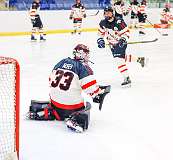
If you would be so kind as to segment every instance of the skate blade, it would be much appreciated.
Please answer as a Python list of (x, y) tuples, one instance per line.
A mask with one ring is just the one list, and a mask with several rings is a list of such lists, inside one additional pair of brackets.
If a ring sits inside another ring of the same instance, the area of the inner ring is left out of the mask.
[(81, 130), (79, 130), (67, 125), (67, 128), (71, 131), (77, 133), (82, 133), (83, 132), (82, 128)]
[(130, 88), (131, 86), (131, 84), (127, 84), (127, 85), (120, 86), (123, 88)]
[(37, 42), (37, 40), (31, 40), (31, 42)]

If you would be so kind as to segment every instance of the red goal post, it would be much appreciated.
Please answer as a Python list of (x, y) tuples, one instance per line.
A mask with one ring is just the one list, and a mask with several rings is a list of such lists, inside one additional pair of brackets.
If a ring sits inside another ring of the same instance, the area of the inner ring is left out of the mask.
[(19, 156), (19, 115), (20, 85), (20, 68), (19, 63), (15, 59), (8, 57), (0, 57), (0, 160), (17, 160)]

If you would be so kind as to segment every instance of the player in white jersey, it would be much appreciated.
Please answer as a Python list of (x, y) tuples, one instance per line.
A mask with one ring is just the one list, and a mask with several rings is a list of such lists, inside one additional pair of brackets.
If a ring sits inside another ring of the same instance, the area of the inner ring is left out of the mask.
[(29, 13), (31, 21), (33, 26), (32, 28), (31, 41), (35, 41), (37, 40), (35, 36), (36, 36), (36, 32), (38, 31), (40, 35), (40, 41), (44, 41), (46, 40), (44, 36), (45, 34), (43, 32), (43, 25), (41, 20), (40, 17), (39, 13), (38, 13), (40, 9), (40, 0), (34, 0), (31, 6)]
[(40, 120), (65, 120), (67, 125), (69, 128), (78, 132), (82, 132), (88, 128), (89, 120), (90, 103), (88, 101), (85, 106), (84, 99), (81, 92), (84, 92), (92, 97), (94, 102), (98, 103), (103, 102), (103, 94), (104, 90), (98, 85), (92, 70), (89, 66), (89, 58), (90, 52), (87, 46), (82, 44), (78, 44), (73, 51), (73, 58), (68, 57), (68, 58), (63, 59), (55, 65), (53, 69), (49, 78), (50, 90), (50, 102), (38, 102), (32, 101), (31, 103), (29, 119)]
[(76, 33), (81, 34), (81, 27), (83, 18), (86, 18), (85, 8), (83, 4), (82, 5), (81, 0), (76, 0), (76, 2), (72, 7), (71, 11), (70, 16), (69, 18), (73, 20), (73, 25), (74, 31), (71, 33), (74, 34)]
[(162, 24), (166, 26), (165, 28), (169, 28), (170, 27), (170, 23), (173, 23), (173, 16), (170, 11), (171, 6), (168, 2), (167, 4), (166, 2), (165, 7), (161, 13), (161, 19), (160, 20), (161, 24)]
[(137, 28), (138, 21), (138, 17), (137, 16), (139, 4), (137, 0), (131, 0), (130, 4), (128, 8), (127, 12), (131, 12), (131, 19), (129, 27), (132, 28)]
[(124, 18), (122, 17), (127, 15), (127, 13), (123, 0), (113, 0), (111, 1), (112, 7), (114, 11), (115, 16), (118, 17), (122, 18)]
[(147, 16), (146, 11), (146, 7), (147, 3), (146, 5), (146, 0), (142, 0), (142, 1), (139, 5), (138, 9), (138, 13), (137, 13), (139, 25), (138, 26), (139, 30), (139, 34), (141, 35), (145, 35), (145, 26), (144, 26), (146, 22)]

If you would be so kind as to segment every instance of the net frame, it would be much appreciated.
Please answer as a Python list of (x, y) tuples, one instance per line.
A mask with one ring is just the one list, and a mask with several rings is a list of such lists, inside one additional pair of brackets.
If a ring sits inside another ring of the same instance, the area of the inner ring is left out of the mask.
[[(9, 57), (4, 57), (0, 56), (0, 68), (2, 64), (3, 65), (7, 65), (9, 64), (14, 65), (15, 70), (14, 77), (15, 75), (14, 80), (15, 85), (14, 92), (15, 92), (14, 99), (14, 110), (11, 110), (15, 112), (14, 115), (14, 124), (15, 122), (14, 127), (15, 127), (14, 129), (14, 133), (11, 134), (14, 134), (14, 144), (12, 144), (14, 147), (14, 151), (11, 152), (14, 152), (10, 154), (10, 156), (15, 154), (13, 153), (17, 153), (17, 157), (19, 157), (19, 119), (20, 103), (20, 68), (19, 64), (17, 60)], [(8, 159), (8, 154), (7, 157), (6, 159)], [(15, 157), (14, 159), (16, 159)]]

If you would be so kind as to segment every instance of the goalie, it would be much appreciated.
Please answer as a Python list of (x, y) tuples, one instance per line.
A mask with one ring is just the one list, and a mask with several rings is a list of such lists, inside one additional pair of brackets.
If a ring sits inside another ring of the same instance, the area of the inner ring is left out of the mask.
[(108, 86), (103, 86), (99, 87), (94, 77), (92, 69), (88, 66), (90, 52), (88, 47), (82, 44), (78, 44), (73, 51), (73, 58), (65, 58), (55, 65), (49, 78), (50, 88), (50, 102), (45, 102), (31, 101), (30, 111), (29, 114), (29, 118), (35, 120), (58, 120), (63, 121), (65, 120), (67, 127), (77, 132), (82, 132), (88, 128), (90, 111), (91, 106), (88, 101), (85, 106), (84, 99), (81, 95), (83, 91), (92, 97), (94, 102), (98, 103), (102, 103), (105, 95), (104, 91)]

